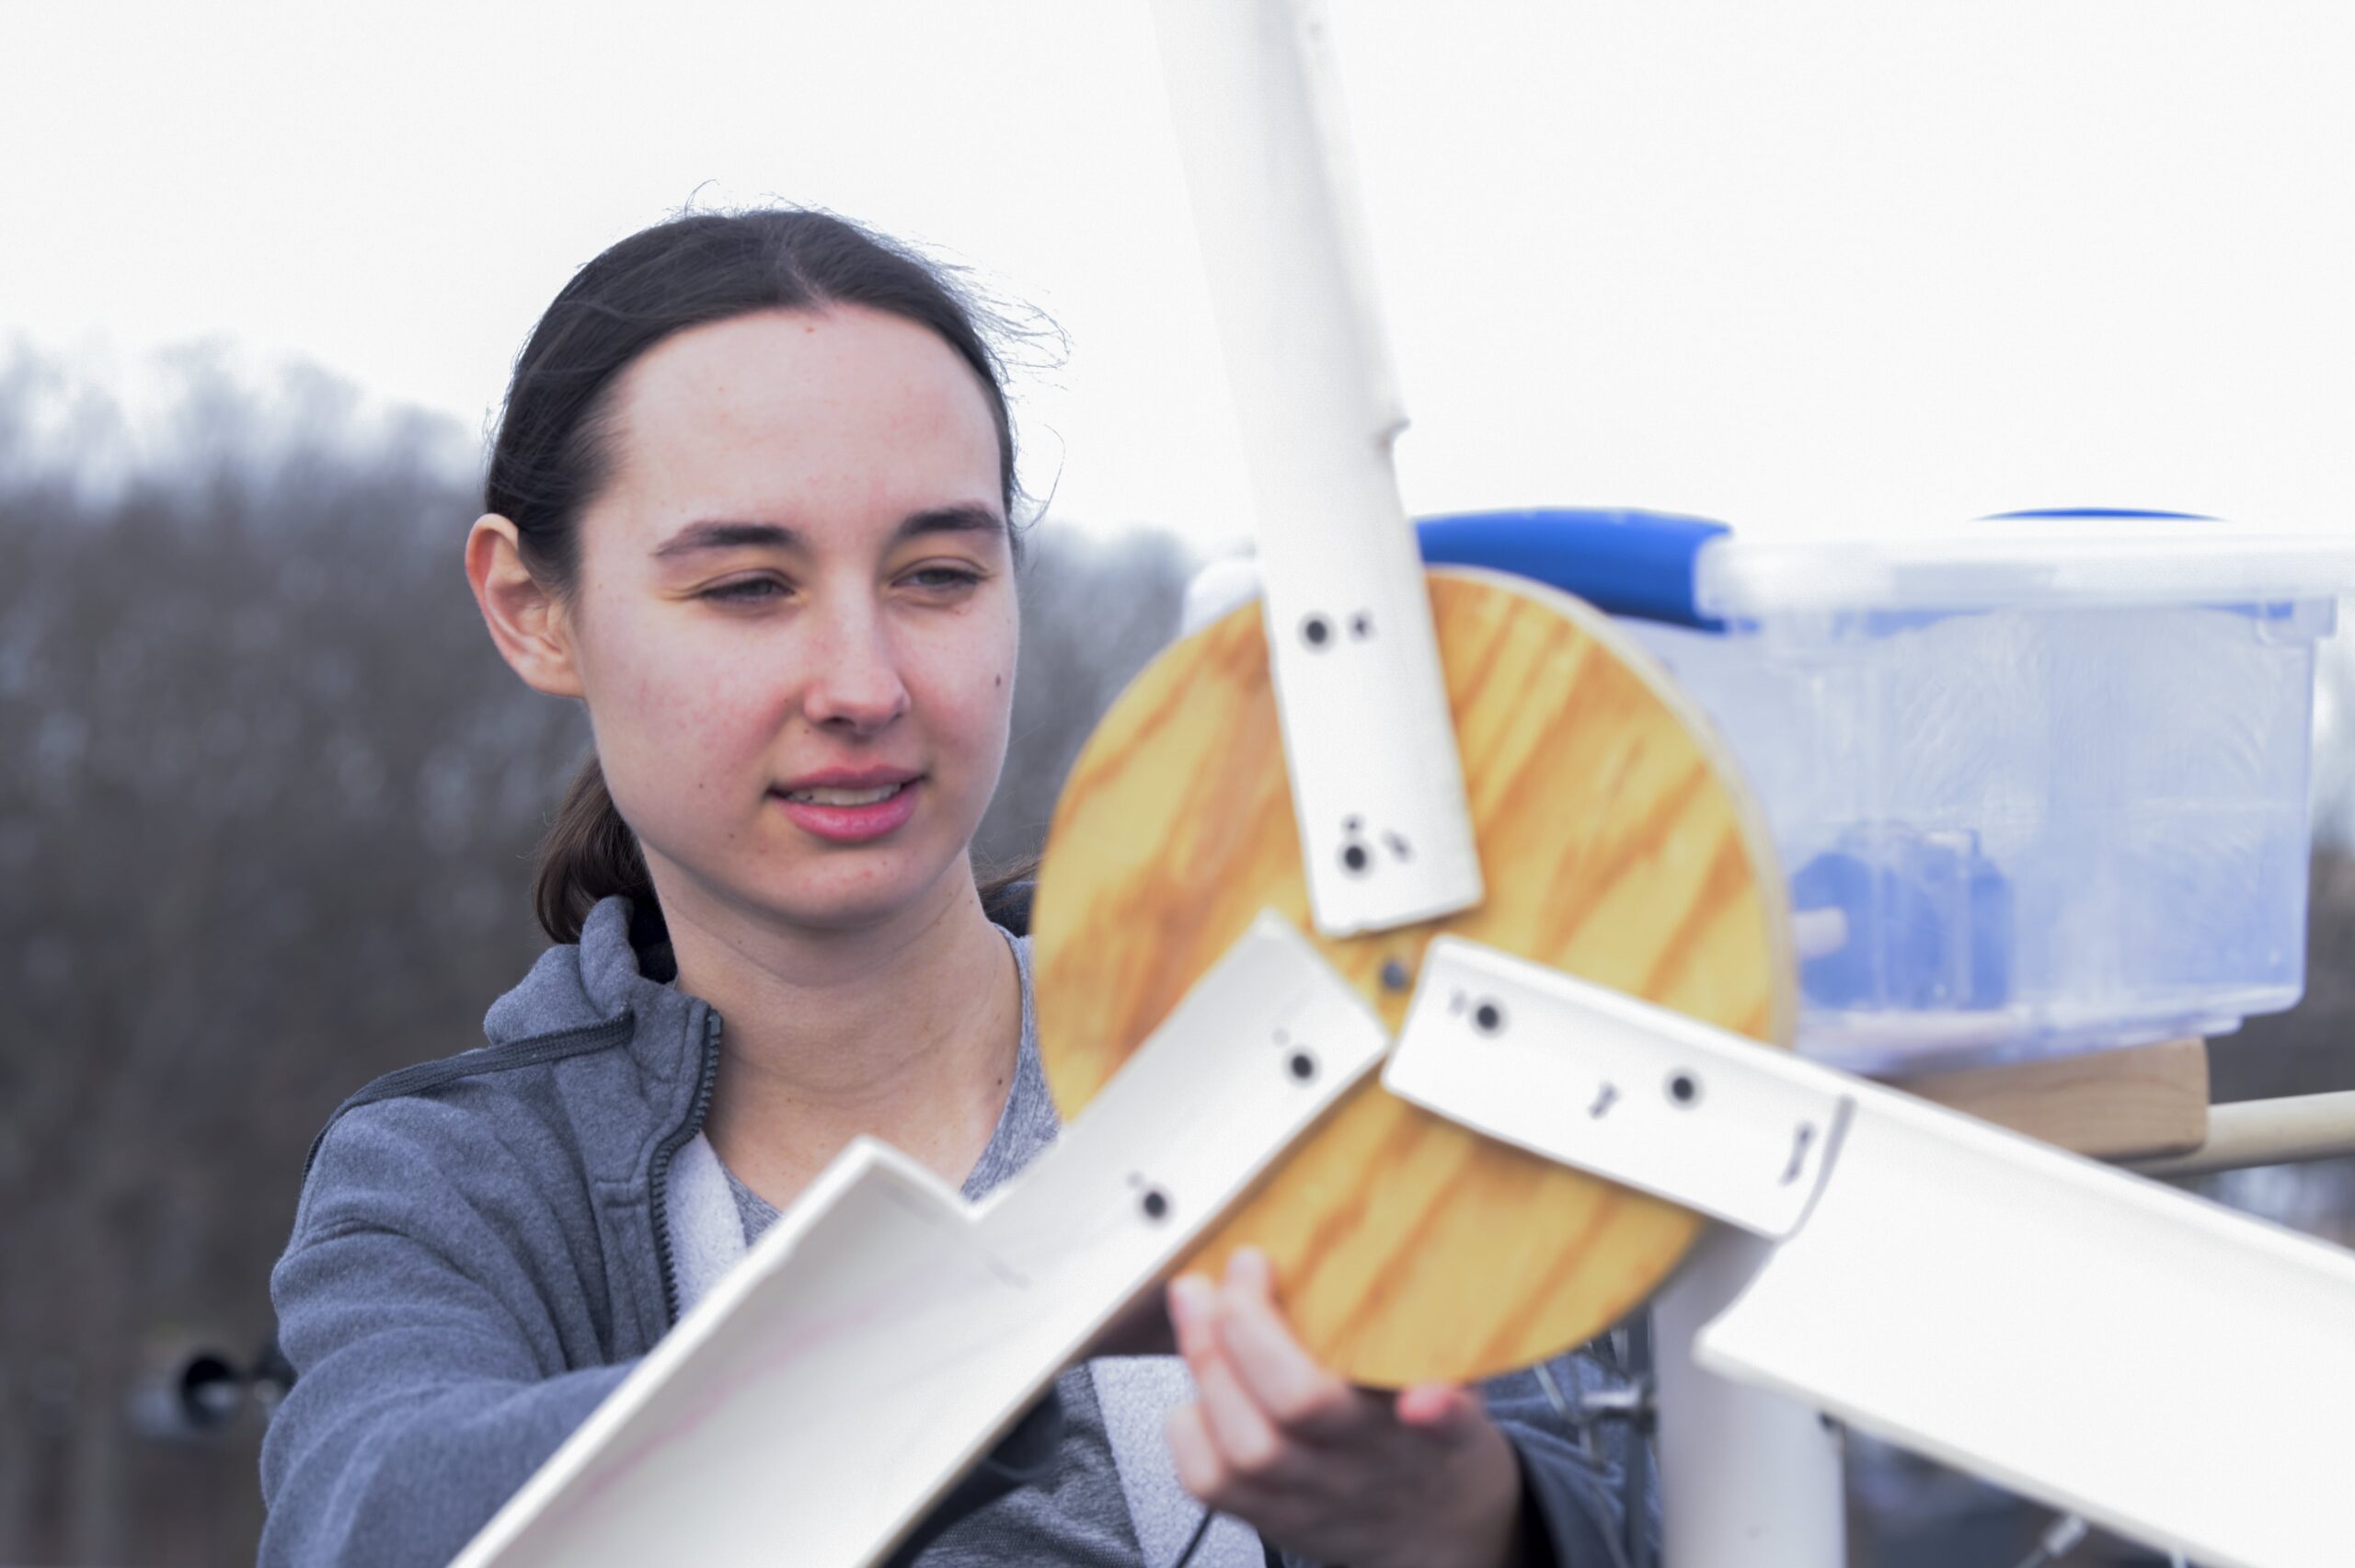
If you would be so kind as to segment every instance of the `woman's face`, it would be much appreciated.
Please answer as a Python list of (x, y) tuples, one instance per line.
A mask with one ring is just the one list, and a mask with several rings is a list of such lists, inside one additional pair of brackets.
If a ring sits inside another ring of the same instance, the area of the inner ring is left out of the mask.
[(861, 307), (744, 316), (678, 333), (647, 353), (616, 383), (610, 483), (581, 518), (578, 578), (564, 614), (606, 783), (638, 837), (667, 907), (690, 898), (796, 925), (841, 928), (871, 923), (959, 890), (969, 842), (997, 783), (1007, 740), (1018, 628), (1010, 544), (1000, 492), (998, 440), (982, 385), (956, 351), (921, 326)]

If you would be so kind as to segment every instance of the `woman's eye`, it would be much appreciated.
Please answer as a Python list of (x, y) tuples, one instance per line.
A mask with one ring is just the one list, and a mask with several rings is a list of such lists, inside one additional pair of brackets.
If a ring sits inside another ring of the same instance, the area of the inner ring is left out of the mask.
[(723, 582), (703, 590), (697, 597), (730, 605), (764, 602), (787, 592), (785, 585), (774, 578), (764, 577)]
[(921, 589), (936, 592), (959, 591), (980, 584), (982, 575), (969, 568), (943, 566), (923, 567), (908, 574), (902, 580)]

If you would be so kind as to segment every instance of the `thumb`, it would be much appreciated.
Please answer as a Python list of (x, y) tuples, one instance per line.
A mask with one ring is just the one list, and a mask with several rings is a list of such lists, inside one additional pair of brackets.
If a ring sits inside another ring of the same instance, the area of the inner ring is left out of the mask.
[(1459, 1386), (1446, 1383), (1426, 1383), (1410, 1386), (1398, 1394), (1395, 1410), (1401, 1425), (1443, 1442), (1457, 1440), (1468, 1435), (1485, 1416), (1484, 1406), (1475, 1395)]

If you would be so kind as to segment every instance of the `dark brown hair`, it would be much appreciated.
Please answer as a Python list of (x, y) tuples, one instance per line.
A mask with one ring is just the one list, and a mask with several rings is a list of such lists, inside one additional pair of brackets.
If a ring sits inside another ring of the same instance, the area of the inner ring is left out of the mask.
[[(982, 313), (940, 269), (890, 241), (832, 214), (803, 209), (684, 215), (638, 233), (606, 249), (575, 274), (539, 321), (516, 363), (489, 459), (483, 508), (515, 523), (524, 563), (534, 578), (561, 595), (573, 587), (578, 563), (578, 521), (610, 476), (614, 387), (622, 372), (655, 345), (688, 328), (765, 311), (859, 304), (930, 329), (971, 367), (985, 394), (998, 439), (1001, 498), (1010, 521), (1016, 490), (1014, 445), (1001, 363), (981, 329)], [(542, 843), (535, 893), (538, 921), (557, 943), (577, 942), (587, 913), (601, 898), (619, 893), (633, 900), (635, 938), (643, 945), (662, 938), (661, 915), (637, 837), (618, 814), (593, 754), (575, 777)], [(991, 880), (984, 905), (1004, 910), (1024, 868)]]

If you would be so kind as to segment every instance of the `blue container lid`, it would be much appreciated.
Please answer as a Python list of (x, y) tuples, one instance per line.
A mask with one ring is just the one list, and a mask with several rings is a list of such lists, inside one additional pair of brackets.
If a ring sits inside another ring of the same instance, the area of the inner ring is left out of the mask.
[(1425, 519), (1416, 524), (1426, 564), (1472, 566), (1513, 573), (1570, 592), (1611, 613), (1714, 629), (1714, 623), (1694, 609), (1694, 565), (1706, 546), (1730, 535), (1726, 524), (1678, 514), (1626, 509), (1556, 508), (1450, 514)]

